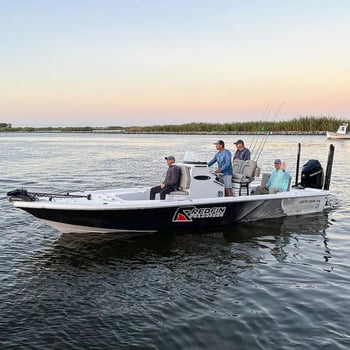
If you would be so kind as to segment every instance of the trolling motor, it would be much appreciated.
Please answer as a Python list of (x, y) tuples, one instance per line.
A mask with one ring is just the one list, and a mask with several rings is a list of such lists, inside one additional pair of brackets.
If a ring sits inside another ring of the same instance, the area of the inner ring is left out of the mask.
[(17, 201), (25, 201), (27, 202), (36, 200), (36, 197), (30, 193), (23, 189), (15, 189), (17, 190), (9, 191), (7, 194), (8, 197), (9, 195), (9, 200), (10, 202)]
[(28, 192), (27, 190), (23, 189), (15, 189), (17, 190), (9, 191), (6, 196), (9, 196), (9, 200), (10, 202), (19, 201), (24, 201), (28, 202), (32, 201), (36, 201), (41, 197), (47, 197), (50, 201), (54, 198), (86, 198), (87, 200), (91, 200), (91, 194), (85, 195), (87, 196), (79, 195), (72, 195), (68, 193), (66, 194), (58, 194), (46, 193)]

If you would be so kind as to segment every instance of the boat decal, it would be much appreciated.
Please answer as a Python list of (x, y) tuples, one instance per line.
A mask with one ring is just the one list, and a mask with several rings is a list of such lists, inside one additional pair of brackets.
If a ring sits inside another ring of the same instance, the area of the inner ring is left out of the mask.
[(223, 217), (225, 213), (226, 209), (226, 207), (220, 207), (200, 208), (195, 207), (197, 206), (192, 206), (190, 207), (179, 207), (176, 211), (173, 217), (172, 221), (175, 222), (192, 222), (194, 218), (195, 219), (201, 219), (214, 218)]
[(305, 204), (316, 203), (318, 204), (322, 201), (319, 199), (304, 199), (306, 200), (301, 200), (300, 199), (299, 204)]

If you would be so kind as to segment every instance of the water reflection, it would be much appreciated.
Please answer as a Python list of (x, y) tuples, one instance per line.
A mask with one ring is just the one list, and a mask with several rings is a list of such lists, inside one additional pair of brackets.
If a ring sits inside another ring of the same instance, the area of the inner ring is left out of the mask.
[[(2, 270), (1, 299), (3, 325), (0, 332), (4, 348), (51, 348), (53, 343), (65, 348), (85, 349), (110, 348), (164, 348), (267, 348), (271, 349), (292, 348), (347, 348), (349, 311), (343, 306), (349, 304), (349, 248), (348, 229), (350, 222), (347, 188), (349, 188), (348, 163), (350, 144), (337, 141), (331, 188), (343, 204), (329, 215), (307, 216), (257, 222), (182, 234), (169, 233), (134, 236), (114, 234), (110, 235), (62, 235), (29, 215), (18, 211), (8, 203), (5, 193), (15, 188), (28, 187), (32, 190), (64, 192), (86, 188), (97, 189), (139, 184), (148, 185), (160, 182), (165, 173), (163, 156), (172, 153), (180, 160), (188, 149), (199, 150), (204, 159), (210, 160), (215, 152), (212, 142), (223, 137), (229, 146), (239, 135), (76, 135), (0, 134), (2, 148), (1, 169), (5, 169), (0, 180), (2, 189), (1, 244)], [(287, 136), (270, 135), (258, 164), (264, 173), (272, 170), (271, 158), (283, 158), (293, 173), (296, 166), (296, 150), (301, 135)], [(312, 158), (318, 159), (325, 166), (329, 145), (324, 136), (303, 136), (301, 164)], [(136, 162), (142, 173), (139, 178), (131, 177), (128, 171)], [(247, 135), (243, 138), (249, 146), (255, 137)]]
[(327, 213), (300, 217), (291, 217), (262, 221), (253, 223), (237, 224), (232, 227), (222, 227), (217, 230), (210, 229), (193, 232), (180, 233), (166, 232), (151, 234), (130, 234), (126, 233), (104, 234), (61, 234), (51, 247), (47, 247), (34, 260), (44, 262), (48, 265), (71, 265), (81, 267), (102, 264), (126, 263), (131, 264), (156, 264), (185, 257), (187, 259), (213, 259), (217, 263), (226, 263), (235, 260), (243, 260), (250, 263), (259, 261), (256, 251), (262, 247), (262, 242), (274, 245), (270, 253), (282, 261), (285, 257), (284, 248), (289, 245), (291, 236), (300, 235), (322, 235), (326, 241), (326, 229), (330, 226)]
[[(320, 214), (297, 217), (289, 217), (282, 220), (275, 220), (270, 221), (271, 225), (269, 226), (270, 234), (262, 235), (260, 235), (259, 243), (269, 249), (271, 255), (280, 263), (288, 261), (294, 263), (298, 263), (301, 247), (307, 244), (305, 241), (312, 242), (322, 242), (324, 249), (322, 253), (326, 263), (332, 257), (328, 245), (328, 239), (326, 233), (327, 228), (330, 226), (330, 222), (328, 218), (328, 213), (322, 213)], [(277, 226), (279, 227), (279, 234), (274, 233)], [(315, 244), (319, 247), (319, 243)]]
[(224, 236), (227, 241), (234, 242), (238, 240), (245, 240), (253, 237), (262, 236), (273, 236), (293, 234), (325, 234), (325, 230), (329, 227), (328, 212), (309, 215), (285, 217), (276, 219), (263, 220), (252, 223), (238, 224), (234, 230), (224, 231)]

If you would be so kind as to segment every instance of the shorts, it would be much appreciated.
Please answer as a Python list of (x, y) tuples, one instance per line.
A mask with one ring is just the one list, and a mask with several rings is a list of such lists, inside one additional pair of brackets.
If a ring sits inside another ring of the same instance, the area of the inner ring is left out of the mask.
[(225, 188), (232, 188), (232, 175), (224, 175), (220, 178), (220, 182), (222, 182), (223, 183)]

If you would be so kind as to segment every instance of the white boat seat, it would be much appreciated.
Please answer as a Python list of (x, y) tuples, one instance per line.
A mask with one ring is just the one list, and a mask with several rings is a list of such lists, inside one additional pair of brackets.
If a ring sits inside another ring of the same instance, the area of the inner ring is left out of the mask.
[(189, 193), (191, 179), (190, 168), (187, 166), (179, 166), (181, 170), (180, 177), (179, 188), (177, 191), (173, 191), (168, 194), (170, 195), (188, 195)]
[(255, 179), (255, 174), (257, 170), (257, 162), (253, 160), (245, 160), (247, 161), (243, 161), (243, 163), (241, 166), (240, 173), (238, 173), (234, 174), (232, 180), (233, 184), (237, 184), (239, 187), (239, 195), (241, 195), (242, 189), (242, 188), (246, 188), (246, 192), (248, 196), (249, 192), (249, 186), (251, 182)]
[(237, 159), (233, 162), (232, 169), (233, 167), (233, 179), (235, 178), (240, 179), (242, 175), (242, 172), (244, 161), (245, 160)]

